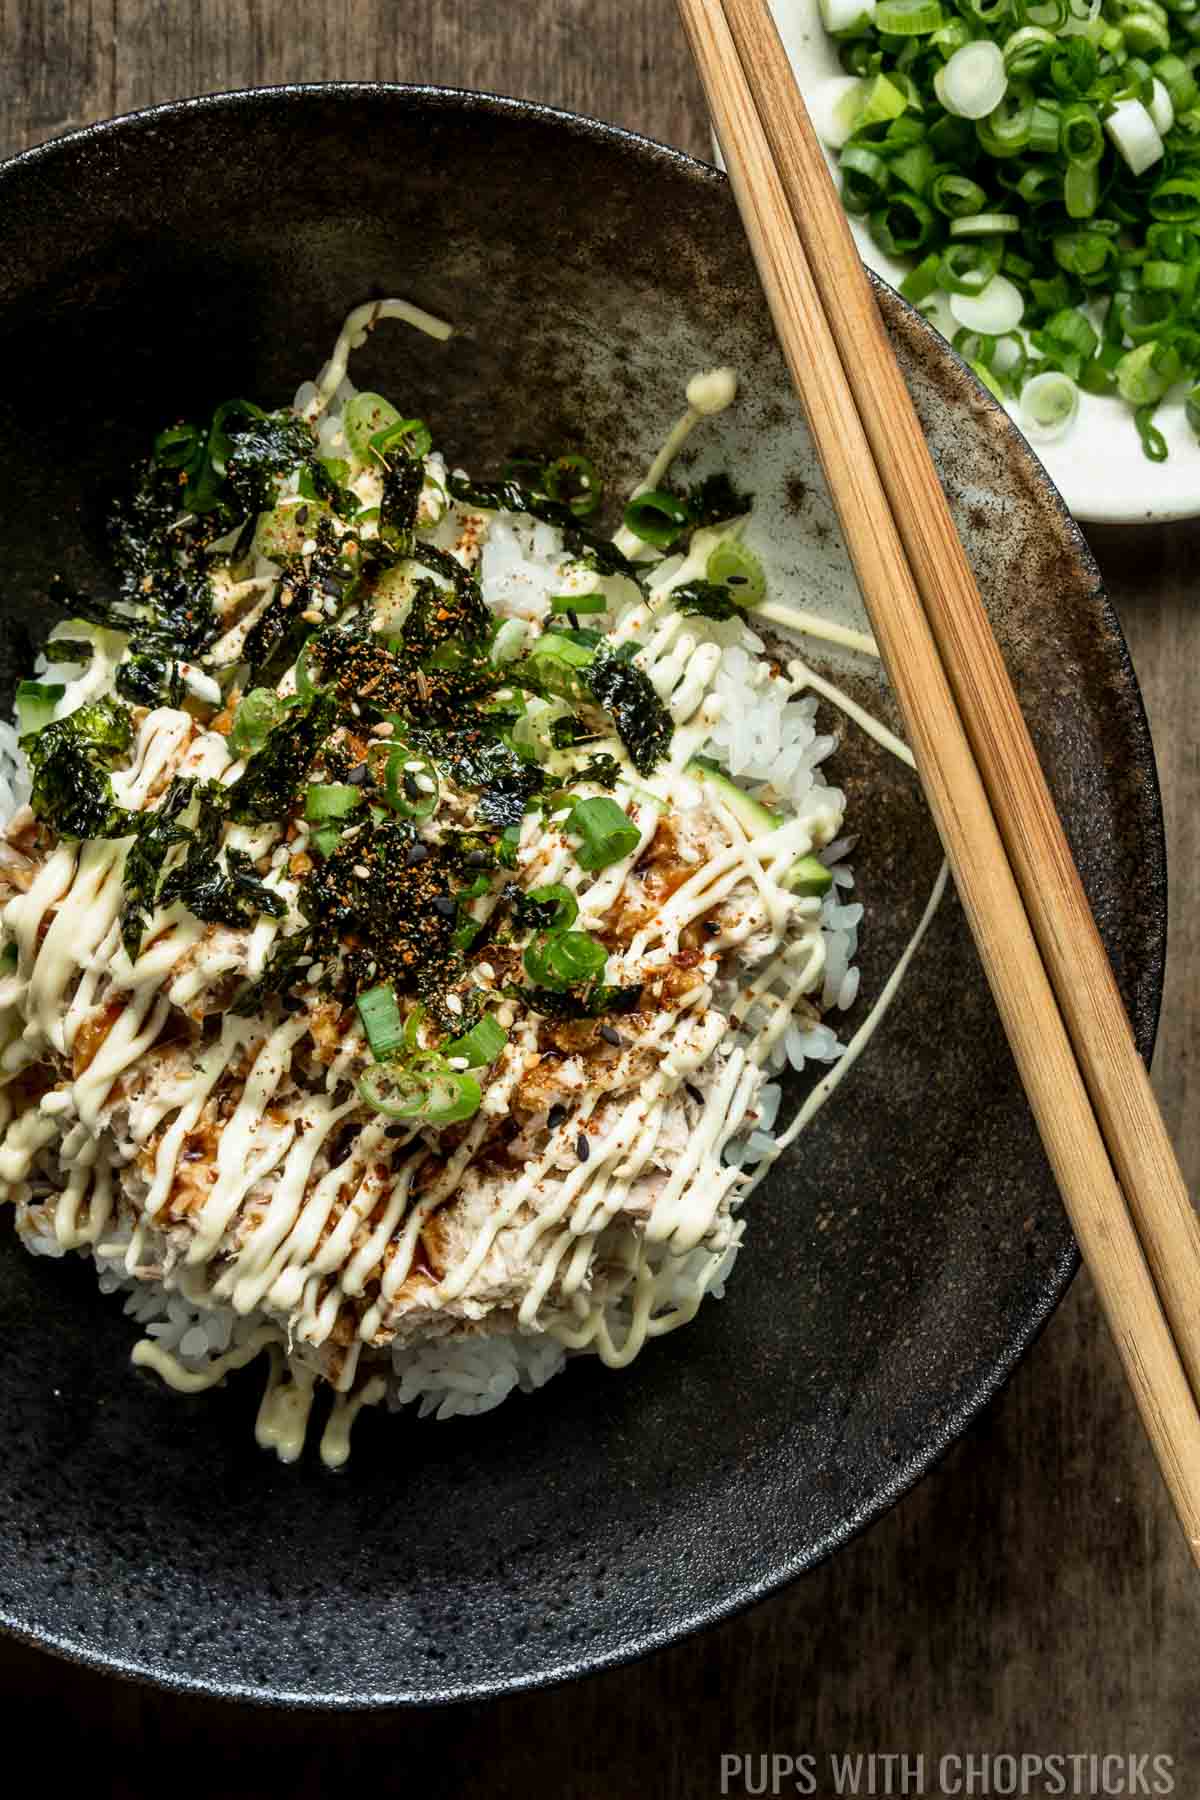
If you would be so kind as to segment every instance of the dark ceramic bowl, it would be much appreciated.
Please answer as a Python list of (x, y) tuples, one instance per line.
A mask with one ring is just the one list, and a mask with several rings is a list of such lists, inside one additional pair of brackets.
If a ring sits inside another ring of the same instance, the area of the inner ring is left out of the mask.
[[(552, 1680), (642, 1653), (765, 1595), (830, 1553), (903, 1494), (995, 1393), (1065, 1290), (1076, 1256), (957, 904), (947, 899), (881, 1037), (752, 1207), (748, 1244), (727, 1299), (617, 1375), (590, 1361), (480, 1420), (440, 1424), (366, 1415), (349, 1471), (332, 1478), (312, 1459), (286, 1470), (254, 1449), (257, 1372), (189, 1402), (128, 1365), (133, 1328), (74, 1259), (47, 1265), (0, 1241), (1, 1617), (16, 1632), (67, 1655), (183, 1688), (299, 1703), (357, 1705), (478, 1695)], [(349, 306), (397, 291), (459, 324), (449, 346), (381, 326), (354, 371), (424, 417), (449, 453), (486, 472), (514, 443), (587, 444), (617, 490), (642, 472), (695, 368), (729, 362), (743, 372), (742, 400), (702, 441), (700, 468), (728, 462), (758, 494), (757, 524), (779, 587), (846, 611), (855, 601), (835, 523), (721, 175), (673, 151), (595, 123), (507, 100), (427, 89), (339, 87), (258, 92), (172, 106), (59, 140), (0, 169), (0, 440), (6, 675), (26, 664), (52, 570), (95, 578), (104, 498), (158, 424), (236, 393), (280, 404), (320, 365)], [(934, 447), (1146, 1055), (1159, 1003), (1164, 937), (1164, 852), (1151, 742), (1124, 644), (1080, 536), (1016, 430), (917, 315), (883, 287), (878, 297)], [(861, 839), (864, 993), (875, 992), (910, 930), (937, 869), (937, 847), (912, 779), (848, 733), (838, 760)], [(892, 711), (870, 672), (852, 678), (871, 705)]]

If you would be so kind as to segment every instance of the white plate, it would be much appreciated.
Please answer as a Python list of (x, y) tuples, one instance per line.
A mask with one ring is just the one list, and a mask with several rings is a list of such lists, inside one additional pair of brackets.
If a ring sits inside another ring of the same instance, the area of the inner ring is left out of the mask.
[[(1182, 404), (1163, 404), (1155, 419), (1171, 451), (1165, 463), (1151, 463), (1145, 456), (1128, 408), (1119, 400), (1084, 393), (1074, 427), (1061, 441), (1033, 446), (1074, 515), (1082, 521), (1119, 523), (1174, 520), (1200, 515), (1200, 444), (1187, 423)], [(802, 91), (807, 97), (824, 81), (843, 74), (834, 45), (823, 31), (815, 0), (772, 0), (772, 10)], [(857, 220), (850, 222), (865, 263), (885, 280), (898, 288), (907, 268), (882, 252)], [(1020, 424), (1015, 402), (1007, 409)], [(826, 155), (836, 174), (835, 158)]]

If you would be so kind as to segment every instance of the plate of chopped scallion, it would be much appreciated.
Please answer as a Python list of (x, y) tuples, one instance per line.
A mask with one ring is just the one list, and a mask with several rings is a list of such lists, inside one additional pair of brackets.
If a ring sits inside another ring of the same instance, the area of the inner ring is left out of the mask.
[(927, 315), (1004, 405), (1032, 442), (1072, 511), (1085, 522), (1163, 520), (1200, 515), (1200, 0), (922, 0), (772, 0), (774, 14), (867, 264)]

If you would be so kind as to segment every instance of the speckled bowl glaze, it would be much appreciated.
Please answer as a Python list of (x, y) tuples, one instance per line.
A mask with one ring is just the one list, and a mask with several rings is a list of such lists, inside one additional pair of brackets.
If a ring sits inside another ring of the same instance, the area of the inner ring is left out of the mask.
[[(1076, 1256), (957, 904), (948, 898), (882, 1034), (851, 1080), (751, 1204), (747, 1246), (728, 1297), (618, 1375), (584, 1360), (539, 1394), (461, 1424), (365, 1415), (349, 1470), (333, 1478), (312, 1457), (288, 1470), (256, 1451), (251, 1430), (261, 1377), (244, 1372), (225, 1391), (183, 1401), (128, 1365), (133, 1328), (77, 1261), (37, 1262), (0, 1237), (1, 1616), (11, 1629), (70, 1656), (175, 1686), (296, 1704), (357, 1705), (475, 1696), (562, 1678), (649, 1650), (765, 1595), (844, 1543), (918, 1479), (997, 1390), (1065, 1290)], [(266, 91), (180, 104), (99, 127), (23, 156), (0, 170), (0, 428), (6, 679), (29, 660), (52, 570), (97, 579), (104, 498), (156, 425), (233, 393), (281, 404), (324, 359), (344, 312), (364, 297), (399, 292), (459, 325), (449, 346), (381, 326), (354, 371), (427, 419), (450, 454), (485, 472), (515, 443), (587, 444), (617, 491), (646, 466), (695, 368), (729, 362), (743, 373), (741, 402), (697, 443), (697, 469), (728, 464), (759, 496), (755, 533), (770, 555), (776, 586), (850, 615), (857, 606), (835, 520), (761, 300), (725, 179), (680, 154), (605, 126), (526, 104), (447, 91), (362, 86)], [(1147, 1055), (1154, 1035), (1164, 948), (1164, 853), (1152, 748), (1127, 652), (1086, 548), (1030, 451), (952, 353), (892, 291), (879, 293)], [(914, 924), (938, 865), (937, 846), (912, 779), (848, 730), (834, 768), (849, 790), (864, 926), (864, 994), (875, 992)], [(895, 716), (877, 677), (865, 667), (849, 678), (884, 716)]]

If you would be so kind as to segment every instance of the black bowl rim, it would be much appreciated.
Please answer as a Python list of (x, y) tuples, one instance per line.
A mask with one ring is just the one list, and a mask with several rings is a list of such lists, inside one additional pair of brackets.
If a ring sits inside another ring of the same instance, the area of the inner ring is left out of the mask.
[[(736, 1616), (791, 1583), (857, 1537), (937, 1467), (970, 1426), (1000, 1394), (1047, 1325), (1081, 1265), (1074, 1241), (1049, 1273), (1038, 1301), (967, 1396), (940, 1417), (922, 1450), (898, 1468), (890, 1480), (807, 1552), (779, 1561), (770, 1574), (734, 1587), (718, 1602), (692, 1610), (685, 1620), (643, 1633), (621, 1649), (580, 1657), (514, 1684), (480, 1682), (470, 1690), (421, 1698), (424, 1706), (493, 1699), (519, 1691), (543, 1689), (632, 1662)], [(1092, 580), (1101, 621), (1111, 636), (1123, 681), (1130, 685), (1135, 703), (1130, 747), (1145, 777), (1147, 863), (1143, 871), (1151, 916), (1158, 926), (1146, 965), (1150, 1004), (1137, 1035), (1139, 1051), (1148, 1066), (1159, 1027), (1165, 974), (1167, 882), (1165, 822), (1155, 753), (1145, 703), (1123, 630), (1087, 541), (1049, 475), (1004, 409), (927, 319), (886, 282), (868, 270), (869, 279), (886, 312), (891, 309), (954, 373), (963, 394), (992, 414), (1062, 526), (1075, 556)], [(549, 120), (573, 134), (610, 141), (710, 185), (728, 186), (728, 177), (708, 162), (632, 129), (541, 102), (486, 91), (439, 84), (347, 81), (273, 84), (219, 91), (132, 110), (66, 133), (0, 161), (0, 193), (10, 174), (67, 149), (180, 115), (288, 103), (308, 97), (403, 96), (407, 101), (458, 104), (468, 111)], [(87, 1651), (48, 1632), (31, 1633), (16, 1620), (0, 1614), (0, 1630), (73, 1663), (180, 1693), (310, 1711), (358, 1711), (413, 1704), (402, 1695), (314, 1696), (179, 1676), (120, 1657)]]

